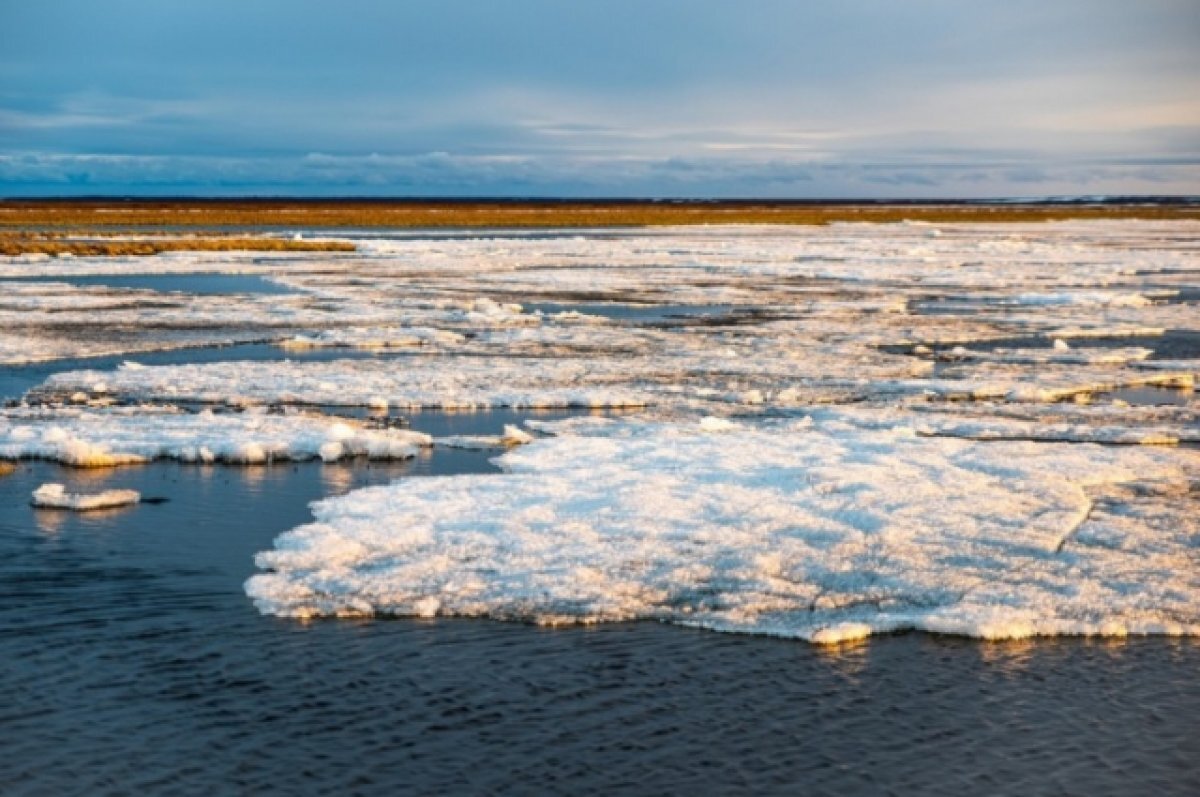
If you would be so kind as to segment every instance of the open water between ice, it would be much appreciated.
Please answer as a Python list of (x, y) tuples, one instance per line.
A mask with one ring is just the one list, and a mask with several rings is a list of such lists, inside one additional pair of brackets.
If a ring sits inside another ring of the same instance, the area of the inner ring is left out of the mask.
[[(1052, 638), (999, 643), (922, 634), (889, 635), (833, 646), (644, 622), (550, 629), (515, 623), (454, 619), (297, 620), (259, 614), (243, 586), (278, 536), (312, 521), (308, 502), (395, 480), (496, 473), (496, 450), (458, 450), (438, 445), (398, 462), (356, 460), (231, 467), (160, 463), (85, 472), (45, 462), (22, 462), (0, 484), (0, 794), (614, 794), (1199, 794), (1200, 637)], [(788, 411), (787, 385), (854, 367), (861, 379), (901, 384), (959, 380), (993, 378), (1004, 388), (1123, 383), (1146, 372), (1044, 360), (1061, 328), (1087, 327), (1070, 350), (1150, 348), (1147, 361), (1194, 360), (1198, 353), (1188, 251), (1174, 252), (1154, 226), (1127, 225), (1104, 234), (1149, 238), (1134, 254), (1082, 256), (1054, 249), (1050, 261), (1079, 273), (1078, 283), (1044, 284), (1043, 241), (902, 227), (866, 234), (847, 228), (772, 238), (728, 231), (628, 240), (628, 233), (507, 233), (496, 243), (474, 232), (362, 232), (361, 262), (345, 275), (311, 264), (288, 277), (322, 301), (320, 312), (303, 307), (313, 332), (344, 328), (369, 340), (387, 314), (525, 344), (534, 355), (570, 344), (581, 366), (530, 384), (545, 359), (486, 361), (509, 394), (537, 396), (587, 375), (598, 395), (635, 379), (711, 372), (722, 397), (759, 384)], [(127, 359), (149, 367), (206, 363), (197, 385), (228, 361), (258, 361), (222, 388), (233, 394), (256, 388), (269, 360), (390, 359), (348, 347), (288, 350), (269, 344), (281, 328), (266, 323), (249, 331), (258, 342), (0, 368), (0, 397), (14, 398), (58, 371), (87, 368), (109, 373)], [(290, 290), (258, 276), (215, 274), (50, 276), (35, 279), (223, 296)], [(435, 437), (498, 435), (506, 424), (567, 417), (571, 412), (411, 412), (323, 407), (329, 415), (399, 416)], [(81, 492), (128, 488), (168, 501), (88, 514), (33, 509), (29, 495), (47, 481)], [(69, 295), (11, 307), (7, 317), (37, 333), (76, 335), (93, 311)], [(403, 398), (414, 388), (376, 369), (329, 371), (332, 388), (299, 392), (317, 405), (347, 389), (363, 405), (384, 389)], [(1194, 390), (1143, 386), (1135, 383), (1097, 396), (1098, 412), (1118, 404), (1192, 406)], [(397, 592), (393, 560), (356, 561), (351, 587)], [(166, 323), (146, 307), (109, 309), (127, 325)], [(480, 308), (476, 296), (519, 302), (538, 324), (491, 303)], [(600, 462), (591, 458), (569, 478), (595, 484)], [(1089, 238), (1108, 228), (1067, 225), (1053, 235)], [(572, 310), (609, 319), (600, 325), (549, 317)], [(956, 356), (958, 345), (975, 354), (1020, 349), (1018, 359)], [(285, 396), (298, 376), (288, 368), (271, 371)], [(471, 375), (476, 359), (443, 360), (446, 370)], [(1125, 259), (1144, 261), (1155, 282), (1136, 279)], [(1189, 430), (1183, 411), (1169, 417), (1172, 432)], [(498, 510), (490, 500), (474, 509), (484, 521)], [(248, 322), (263, 304), (243, 295)], [(379, 379), (380, 390), (362, 391), (359, 376)], [(230, 318), (199, 301), (220, 327)], [(785, 357), (784, 379), (766, 366)], [(962, 414), (964, 436), (979, 418)]]
[[(1197, 672), (1200, 646), (1194, 639), (1150, 638), (1097, 641), (1072, 638), (998, 644), (911, 634), (829, 649), (765, 637), (719, 634), (651, 623), (551, 630), (489, 621), (294, 621), (259, 615), (241, 591), (256, 552), (269, 548), (273, 537), (309, 519), (307, 501), (398, 478), (489, 471), (492, 452), (438, 450), (400, 463), (298, 464), (240, 468), (156, 464), (115, 470), (81, 471), (28, 462), (0, 481), (0, 787), (5, 795), (265, 793), (295, 794), (570, 793), (989, 794), (1191, 794), (1200, 789)], [(83, 514), (32, 509), (27, 496), (45, 481), (64, 481), (70, 489), (134, 488), (168, 503)], [(488, 412), (462, 416), (481, 424)]]
[(199, 295), (255, 294), (276, 295), (288, 294), (294, 292), (285, 286), (256, 275), (217, 273), (152, 274), (123, 274), (73, 275), (49, 277), (14, 277), (0, 278), (0, 288), (6, 283), (61, 282), (78, 287), (103, 287), (113, 289), (145, 290), (163, 292), (176, 292)]

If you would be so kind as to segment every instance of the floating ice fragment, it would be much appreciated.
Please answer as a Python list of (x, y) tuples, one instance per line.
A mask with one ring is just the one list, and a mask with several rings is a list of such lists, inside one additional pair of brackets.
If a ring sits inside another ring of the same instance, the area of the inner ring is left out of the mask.
[(505, 444), (511, 446), (528, 444), (534, 440), (533, 436), (514, 425), (505, 424), (501, 439)]
[(474, 450), (510, 448), (532, 442), (535, 438), (515, 425), (505, 424), (502, 435), (492, 436), (483, 435), (475, 436), (450, 436), (437, 438), (433, 441), (437, 445), (452, 448)]
[(724, 432), (733, 430), (739, 428), (736, 424), (726, 419), (710, 416), (706, 416), (699, 421), (700, 429), (709, 432)]
[(68, 509), (78, 511), (86, 511), (112, 508), (139, 503), (140, 495), (136, 490), (122, 489), (108, 490), (96, 493), (67, 493), (64, 485), (57, 483), (46, 483), (34, 491), (31, 502), (34, 507), (43, 508)]
[(259, 412), (189, 414), (154, 408), (115, 409), (106, 411), (65, 408), (53, 410), (21, 409), (0, 410), (0, 458), (45, 458), (78, 467), (107, 467), (138, 463), (157, 458), (170, 458), (187, 462), (257, 464), (278, 460), (335, 459), (362, 456), (372, 459), (404, 459), (416, 456), (418, 447), (432, 445), (432, 439), (423, 433), (399, 429), (370, 429), (360, 425), (316, 415), (271, 415)]

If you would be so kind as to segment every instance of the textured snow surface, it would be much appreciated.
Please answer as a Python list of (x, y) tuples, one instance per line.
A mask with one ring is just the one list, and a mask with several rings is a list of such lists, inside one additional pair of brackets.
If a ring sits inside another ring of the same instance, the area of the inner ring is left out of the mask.
[[(0, 361), (19, 362), (243, 341), (266, 342), (240, 362), (237, 348), (184, 365), (135, 365), (59, 373), (0, 415), (0, 458), (45, 457), (74, 464), (114, 464), (158, 457), (243, 462), (292, 457), (407, 456), (430, 439), (316, 415), (323, 405), (401, 411), (418, 408), (634, 407), (637, 420), (585, 417), (476, 435), (438, 438), (439, 445), (495, 450), (508, 474), (407, 480), (316, 504), (315, 522), (282, 537), (247, 588), (263, 610), (280, 614), (463, 614), (554, 623), (641, 618), (830, 641), (905, 627), (995, 637), (1064, 633), (1196, 633), (1200, 425), (1200, 223), (1119, 221), (1004, 225), (859, 225), (683, 228), (541, 236), (503, 232), (367, 238), (352, 255), (173, 254), (144, 258), (0, 259), (0, 274), (46, 280), (5, 284), (0, 308)], [(252, 273), (290, 288), (282, 295), (189, 293), (67, 285), (70, 275)], [(193, 402), (253, 410), (195, 415), (164, 408)], [(277, 412), (306, 404), (314, 414)]]
[[(1200, 459), (1194, 451), (969, 442), (919, 437), (908, 427), (829, 412), (818, 421), (672, 423), (594, 422), (560, 425), (560, 437), (538, 440), (501, 457), (506, 474), (402, 481), (313, 504), (315, 522), (287, 533), (256, 561), (266, 571), (248, 581), (247, 590), (262, 611), (283, 615), (466, 615), (549, 623), (655, 619), (730, 631), (775, 634), (822, 641), (909, 628), (995, 639), (1046, 634), (1200, 633), (1200, 573), (1194, 565), (1200, 518), (1177, 499), (1196, 489)], [(1107, 502), (1132, 496), (1117, 512)]]
[(403, 459), (415, 456), (419, 446), (432, 444), (429, 436), (405, 430), (371, 430), (351, 422), (313, 415), (273, 415), (262, 412), (188, 414), (149, 408), (139, 410), (126, 408), (103, 410), (64, 408), (52, 410), (0, 409), (0, 459), (41, 458), (79, 467), (102, 467), (132, 464), (162, 458), (205, 463), (255, 464), (278, 460), (303, 460), (319, 458), (328, 462), (359, 455), (375, 459)]
[(298, 403), (323, 405), (469, 409), (495, 407), (620, 407), (645, 405), (649, 400), (647, 393), (608, 385), (621, 379), (622, 368), (619, 362), (594, 363), (576, 358), (521, 360), (499, 357), (450, 360), (425, 357), (411, 357), (389, 361), (351, 360), (307, 363), (289, 362), (235, 362), (205, 365), (122, 368), (113, 373), (81, 371), (54, 375), (45, 386), (66, 393), (104, 381), (108, 391), (147, 399), (245, 403)]
[(141, 499), (138, 491), (126, 489), (115, 489), (92, 493), (68, 493), (62, 484), (54, 483), (47, 483), (35, 490), (32, 496), (32, 503), (35, 507), (87, 511), (112, 508), (138, 503)]

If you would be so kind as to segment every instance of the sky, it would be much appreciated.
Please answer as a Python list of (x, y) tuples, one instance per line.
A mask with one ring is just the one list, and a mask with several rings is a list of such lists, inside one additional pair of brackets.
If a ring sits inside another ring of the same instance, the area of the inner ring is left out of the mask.
[(1016, 197), (1111, 194), (1200, 194), (1200, 3), (1195, 0), (434, 0), (313, 2), (309, 0), (0, 0), (0, 196), (77, 195), (282, 195), (853, 198)]

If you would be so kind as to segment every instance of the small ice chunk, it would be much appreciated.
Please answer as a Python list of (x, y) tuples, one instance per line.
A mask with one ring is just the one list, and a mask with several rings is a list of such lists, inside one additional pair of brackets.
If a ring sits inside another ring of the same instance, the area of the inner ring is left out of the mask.
[(107, 490), (96, 493), (68, 493), (63, 485), (58, 483), (47, 483), (35, 490), (32, 496), (32, 506), (41, 508), (67, 509), (77, 511), (87, 511), (118, 507), (138, 503), (141, 498), (140, 493), (134, 490), (124, 489)]
[(707, 432), (721, 432), (730, 431), (738, 428), (736, 424), (728, 420), (712, 416), (706, 416), (700, 420), (699, 424), (701, 429)]
[(515, 425), (505, 424), (501, 441), (508, 446), (523, 445), (531, 442), (535, 439), (529, 434)]
[(65, 406), (61, 408), (12, 408), (0, 410), (0, 458), (38, 458), (52, 460), (77, 467), (110, 467), (167, 458), (190, 462), (249, 464), (286, 460), (337, 459), (364, 456), (370, 459), (405, 459), (415, 457), (420, 446), (432, 445), (432, 439), (423, 433), (398, 429), (373, 429), (356, 422), (309, 414), (270, 415), (262, 408), (235, 413), (202, 412), (194, 415), (163, 408), (116, 408), (97, 411)]
[(430, 596), (414, 602), (413, 609), (415, 616), (425, 618), (431, 618), (436, 616), (440, 607), (440, 602), (436, 597)]
[(1060, 338), (1054, 340), (1053, 346), (1055, 350), (1060, 351), (1067, 351), (1071, 348), (1067, 342)]

